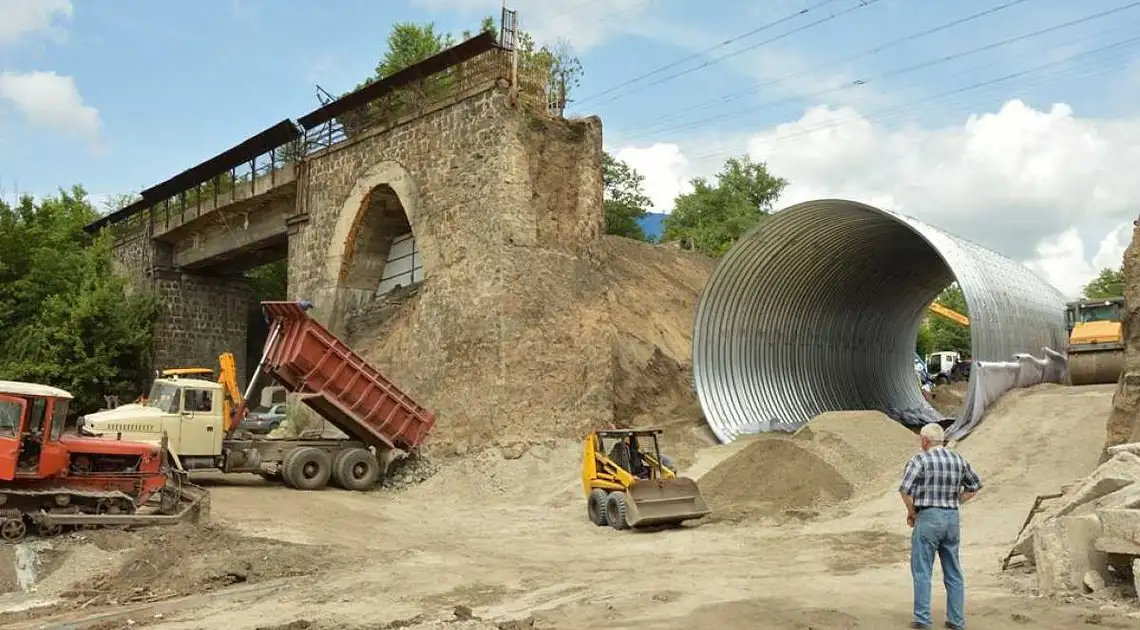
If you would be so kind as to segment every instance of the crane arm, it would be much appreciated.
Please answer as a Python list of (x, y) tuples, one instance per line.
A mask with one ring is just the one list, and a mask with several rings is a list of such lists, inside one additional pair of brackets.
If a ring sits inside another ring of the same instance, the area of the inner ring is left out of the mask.
[(223, 388), (225, 395), (223, 405), (223, 410), (225, 425), (225, 431), (228, 435), (235, 427), (237, 419), (231, 414), (243, 405), (244, 398), (238, 386), (235, 360), (232, 353), (227, 352), (219, 355), (219, 373), (218, 382)]
[(970, 327), (970, 322), (968, 317), (957, 312), (937, 302), (932, 302), (929, 306), (930, 311), (952, 321), (966, 327)]

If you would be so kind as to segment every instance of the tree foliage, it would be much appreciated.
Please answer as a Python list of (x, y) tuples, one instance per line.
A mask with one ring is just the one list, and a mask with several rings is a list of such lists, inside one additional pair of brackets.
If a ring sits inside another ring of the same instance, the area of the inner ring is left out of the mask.
[(1100, 272), (1097, 277), (1090, 281), (1084, 288), (1083, 295), (1087, 298), (1107, 298), (1123, 296), (1125, 287), (1124, 275), (1122, 269), (1103, 268)]
[(772, 211), (772, 206), (788, 183), (785, 179), (770, 174), (765, 163), (753, 161), (745, 155), (728, 159), (713, 184), (701, 176), (690, 181), (694, 191), (679, 195), (675, 201), (673, 210), (664, 223), (664, 240), (682, 239), (690, 242), (695, 249), (713, 257), (722, 256), (745, 233), (754, 227)]
[[(538, 44), (530, 33), (520, 30), (517, 43), (519, 54), (518, 70), (519, 82), (524, 90), (540, 91), (549, 99), (566, 101), (573, 90), (579, 86), (582, 70), (581, 63), (565, 40), (560, 40), (550, 46)], [(438, 30), (434, 22), (422, 23), (403, 22), (393, 25), (387, 39), (387, 47), (374, 69), (373, 74), (354, 87), (354, 91), (387, 77), (456, 45), (458, 41), (452, 34)], [(397, 117), (418, 104), (435, 100), (449, 92), (455, 83), (456, 75), (453, 69), (426, 78), (413, 90), (398, 90), (387, 96), (383, 104), (374, 103), (360, 110), (338, 116), (350, 135), (368, 126), (367, 118), (378, 116)], [(493, 16), (484, 16), (478, 28), (479, 32), (497, 33), (498, 29)], [(461, 39), (466, 40), (474, 35), (468, 30), (462, 33)]]
[(76, 397), (72, 410), (83, 413), (101, 407), (104, 393), (132, 399), (149, 374), (149, 361), (157, 303), (151, 294), (130, 291), (126, 281), (112, 273), (111, 235), (93, 237), (82, 228), (99, 216), (81, 187), (76, 187), (39, 201), (23, 196), (14, 208), (0, 200), (0, 378), (49, 384), (68, 390)]
[(644, 194), (643, 187), (644, 177), (628, 164), (615, 158), (607, 152), (603, 152), (602, 161), (605, 223), (606, 233), (644, 241), (646, 236), (638, 221), (647, 214), (647, 210), (652, 204), (650, 199)]
[[(958, 351), (964, 358), (970, 356), (971, 348), (970, 329), (934, 313), (928, 313), (926, 320), (920, 329), (916, 343), (918, 353), (925, 358), (928, 354), (938, 351)], [(964, 295), (960, 287), (955, 283), (944, 289), (936, 299), (938, 303), (968, 317), (969, 313)]]

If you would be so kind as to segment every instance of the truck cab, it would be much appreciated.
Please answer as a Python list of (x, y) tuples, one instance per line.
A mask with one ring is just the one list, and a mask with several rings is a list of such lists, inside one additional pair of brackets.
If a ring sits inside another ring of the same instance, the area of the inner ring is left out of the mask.
[(184, 468), (214, 468), (222, 451), (225, 434), (224, 393), (220, 383), (200, 379), (173, 377), (155, 379), (145, 402), (120, 406), (116, 408), (89, 414), (80, 419), (79, 431), (81, 435), (99, 438), (160, 444), (164, 432), (167, 436), (169, 450), (177, 456)]

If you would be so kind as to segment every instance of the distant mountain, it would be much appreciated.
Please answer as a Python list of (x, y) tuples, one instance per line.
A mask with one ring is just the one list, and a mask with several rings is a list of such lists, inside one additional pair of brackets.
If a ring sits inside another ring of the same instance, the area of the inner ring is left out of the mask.
[(655, 241), (659, 241), (663, 233), (664, 227), (664, 221), (667, 214), (661, 213), (649, 213), (637, 221), (649, 240)]

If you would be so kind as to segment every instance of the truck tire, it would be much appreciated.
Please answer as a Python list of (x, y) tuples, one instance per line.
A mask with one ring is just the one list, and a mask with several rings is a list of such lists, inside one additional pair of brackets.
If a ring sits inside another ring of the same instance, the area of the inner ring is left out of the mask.
[(325, 451), (315, 447), (299, 447), (291, 452), (286, 458), (283, 469), (283, 476), (287, 484), (294, 488), (302, 490), (313, 490), (318, 489), (326, 485), (330, 477), (332, 465), (331, 459)]
[(333, 479), (337, 485), (347, 490), (358, 491), (365, 491), (370, 489), (378, 482), (380, 475), (380, 465), (377, 459), (369, 450), (361, 448), (349, 448), (337, 454), (332, 469)]

